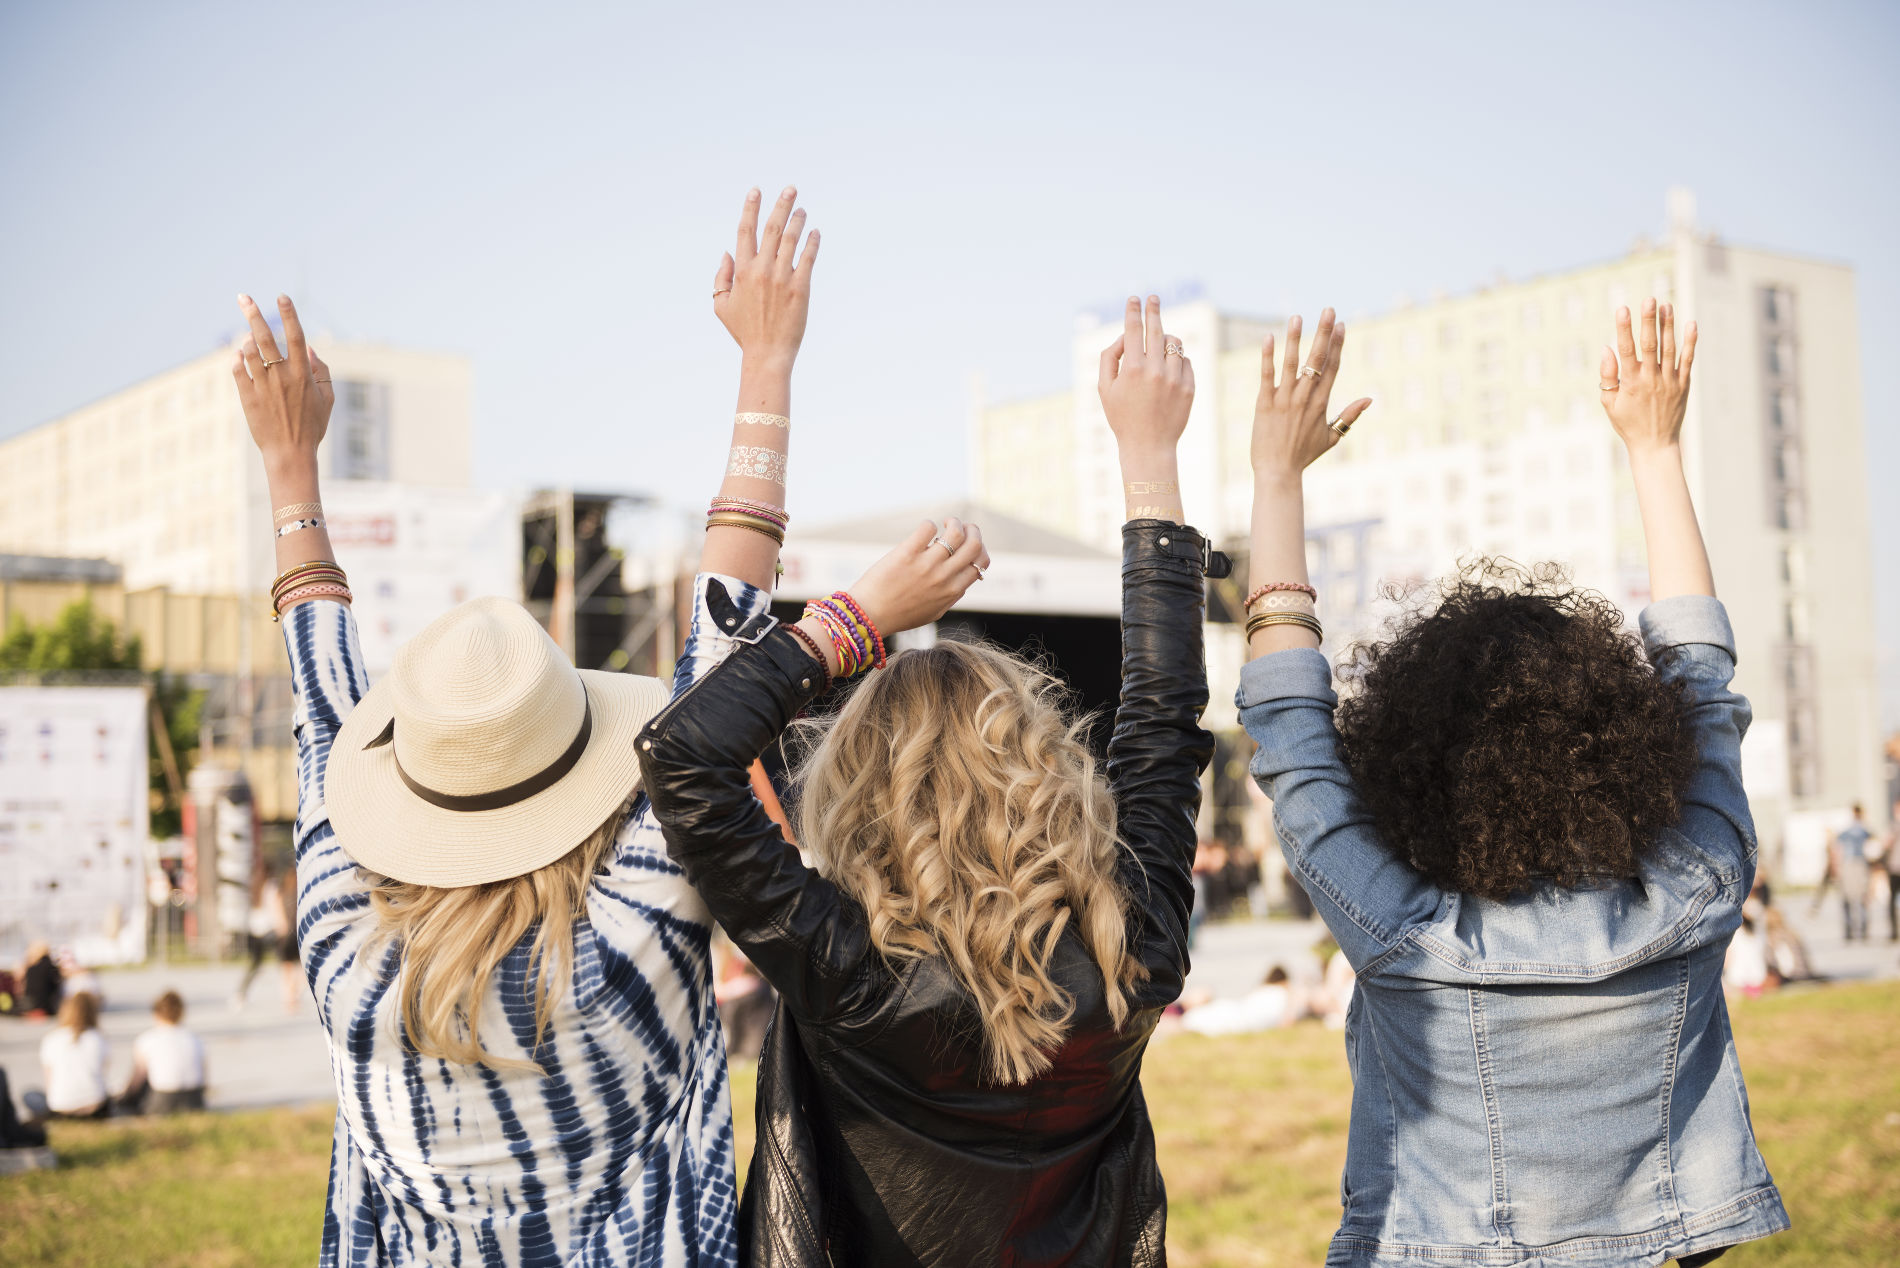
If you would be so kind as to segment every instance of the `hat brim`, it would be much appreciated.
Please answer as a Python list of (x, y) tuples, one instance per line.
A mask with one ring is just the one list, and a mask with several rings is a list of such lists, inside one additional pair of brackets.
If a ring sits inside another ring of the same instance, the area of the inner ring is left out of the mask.
[(368, 871), (401, 882), (445, 888), (463, 887), (518, 877), (555, 861), (583, 843), (639, 787), (640, 775), (635, 743), (639, 731), (668, 701), (671, 692), (656, 678), (581, 669), (594, 718), (592, 736), (574, 767), (552, 786), (520, 802), (495, 810), (459, 811), (441, 808), (413, 794), (400, 776), (392, 743), (370, 747), (393, 717), (393, 690), (387, 676), (362, 697), (340, 727), (328, 757), (322, 796), (340, 848)]

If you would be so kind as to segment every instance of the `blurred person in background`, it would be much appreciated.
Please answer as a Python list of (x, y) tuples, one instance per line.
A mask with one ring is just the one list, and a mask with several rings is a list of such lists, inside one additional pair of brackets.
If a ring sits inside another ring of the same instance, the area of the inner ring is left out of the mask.
[(246, 932), (247, 967), (232, 998), (232, 1006), (239, 1011), (246, 1007), (250, 988), (264, 964), (277, 962), (283, 941), (290, 927), (279, 886), (280, 878), (274, 870), (262, 869), (258, 876), (247, 915)]
[[(1200, 533), (1183, 525), (1175, 449), (1186, 425), (1194, 387), (1180, 344), (1163, 333), (1158, 299), (1128, 303), (1124, 332), (1101, 362), (1102, 403), (1121, 458), (1128, 521), (1123, 525), (1122, 688), (1104, 775), (1067, 693), (1046, 672), (999, 648), (942, 640), (882, 662), (885, 637), (936, 620), (982, 576), (989, 561), (977, 525), (925, 523), (850, 588), (808, 605), (802, 621), (782, 626), (769, 616), (788, 441), (789, 345), (805, 323), (755, 258), (750, 228), (721, 268), (715, 308), (758, 372), (741, 405), (772, 424), (734, 428), (746, 484), (731, 468), (716, 509), (745, 499), (751, 514), (711, 516), (699, 584), (726, 613), (739, 647), (647, 727), (640, 742), (645, 784), (672, 852), (723, 926), (781, 995), (758, 1070), (758, 1135), (740, 1223), (743, 1256), (751, 1265), (1158, 1265), (1164, 1261), (1166, 1202), (1139, 1076), (1142, 1057), (1163, 1007), (1180, 994), (1186, 951), (1199, 777), (1213, 754), (1212, 736), (1198, 726), (1207, 696), (1202, 658), (1205, 574), (1210, 556)], [(800, 773), (798, 841), (817, 866), (807, 867), (749, 787), (748, 767), (832, 680), (874, 668), (820, 734)], [(756, 255), (770, 259), (779, 235), (775, 224)]]
[(182, 1025), (186, 1004), (176, 991), (166, 990), (155, 1001), (151, 1009), (155, 1024), (135, 1038), (133, 1046), (133, 1068), (120, 1102), (128, 1112), (159, 1115), (205, 1108), (207, 1073), (203, 1044), (197, 1035)]
[[(478, 597), (445, 613), (397, 650), (392, 669), (373, 687), (367, 682), (349, 586), (325, 532), (317, 460), (336, 392), (288, 297), (278, 297), (281, 341), (254, 301), (239, 297), (249, 333), (232, 368), (237, 395), (267, 472), (280, 574), (271, 594), (290, 658), (299, 782), (294, 915), (304, 980), (327, 1038), (338, 1100), (319, 1264), (526, 1263), (592, 1268), (730, 1265), (735, 1261), (733, 1135), (726, 1066), (710, 971), (711, 919), (663, 843), (641, 789), (635, 738), (670, 693), (657, 679), (577, 669), (518, 602)], [(703, 601), (694, 610), (674, 689), (683, 690), (723, 659), (732, 644)]]
[(1844, 941), (1868, 939), (1868, 902), (1871, 870), (1868, 858), (1868, 845), (1873, 835), (1865, 824), (1862, 805), (1854, 803), (1851, 822), (1832, 838), (1830, 857), (1841, 895)]
[(24, 1099), (31, 1119), (58, 1118), (104, 1118), (111, 1110), (106, 1081), (108, 1046), (98, 1027), (99, 1004), (96, 997), (87, 992), (74, 992), (59, 1006), (58, 1025), (42, 1039), (39, 1055), (45, 1087), (43, 1093), (28, 1092)]
[(49, 1017), (58, 1011), (66, 993), (63, 976), (47, 941), (35, 939), (28, 944), (18, 978), (19, 985), (16, 1010), (29, 1018)]
[(1896, 801), (1891, 808), (1889, 825), (1882, 854), (1882, 865), (1888, 881), (1886, 906), (1890, 942), (1900, 941), (1900, 801)]
[(1696, 333), (1689, 325), (1678, 355), (1673, 309), (1650, 300), (1636, 330), (1619, 309), (1616, 348), (1601, 359), (1600, 399), (1627, 452), (1648, 549), (1652, 602), (1640, 616), (1640, 646), (1607, 598), (1574, 588), (1562, 571), (1479, 560), (1441, 584), (1437, 603), (1402, 616), (1387, 636), (1357, 646), (1345, 669), (1357, 690), (1339, 703), (1306, 568), (1303, 469), (1346, 438), (1369, 398), (1330, 418), (1327, 403), (1345, 338), (1328, 310), (1304, 364), (1295, 317), (1277, 376), (1268, 339), (1254, 433), (1255, 493), (1246, 663), (1237, 697), (1243, 724), (1260, 746), (1252, 770), (1273, 802), (1285, 852), (1357, 974), (1345, 1031), (1354, 1084), (1340, 1222), (1327, 1263), (1340, 1268), (1479, 1260), (1556, 1265), (1707, 1263), (1730, 1247), (1789, 1227), (1782, 1200), (1756, 1146), (1720, 982), (1757, 863), (1755, 835), (1740, 770), (1749, 703), (1731, 690), (1736, 645), (1715, 588), (1680, 456)]

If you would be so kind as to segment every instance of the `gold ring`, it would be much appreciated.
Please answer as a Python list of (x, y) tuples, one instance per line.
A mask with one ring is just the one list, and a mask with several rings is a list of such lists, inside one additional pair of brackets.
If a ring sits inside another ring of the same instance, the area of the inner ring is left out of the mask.
[(1620, 379), (1618, 382), (1606, 383), (1599, 383), (1599, 391), (1617, 391), (1620, 387)]
[(731, 293), (732, 288), (724, 288), (716, 290), (712, 293), (712, 297), (716, 298), (722, 295)]
[(260, 352), (260, 358), (263, 368), (267, 369), (277, 364), (284, 363), (288, 358), (281, 357), (274, 361), (268, 359)]
[(331, 382), (331, 380), (326, 378), (317, 378), (313, 375), (313, 382), (320, 384), (327, 384)]
[(1317, 379), (1322, 376), (1322, 371), (1317, 367), (1310, 365), (1301, 366), (1299, 373), (1299, 377), (1311, 376)]
[(1168, 341), (1164, 346), (1164, 357), (1170, 355), (1184, 358), (1183, 347), (1179, 342), (1173, 341)]
[(986, 579), (985, 570), (980, 566), (972, 562), (971, 566), (976, 572), (979, 580)]
[(1328, 424), (1330, 430), (1342, 438), (1349, 432), (1353, 424), (1345, 420), (1343, 414)]

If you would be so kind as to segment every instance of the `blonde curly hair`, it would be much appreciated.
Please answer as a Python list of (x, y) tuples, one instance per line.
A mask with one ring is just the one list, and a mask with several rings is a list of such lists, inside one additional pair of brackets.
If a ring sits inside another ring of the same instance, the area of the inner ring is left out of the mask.
[(861, 685), (824, 733), (800, 772), (799, 834), (819, 870), (863, 906), (873, 944), (893, 964), (940, 956), (974, 999), (982, 1027), (988, 1075), (998, 1083), (1020, 1084), (1047, 1070), (1072, 1021), (1076, 1001), (1049, 973), (1059, 940), (1072, 927), (1101, 971), (1110, 1015), (1118, 1029), (1128, 1014), (1126, 989), (1144, 974), (1126, 948), (1127, 898), (1117, 877), (1118, 838), (1114, 804), (1061, 684), (1045, 670), (997, 648), (974, 643), (942, 642), (929, 649), (904, 651)]

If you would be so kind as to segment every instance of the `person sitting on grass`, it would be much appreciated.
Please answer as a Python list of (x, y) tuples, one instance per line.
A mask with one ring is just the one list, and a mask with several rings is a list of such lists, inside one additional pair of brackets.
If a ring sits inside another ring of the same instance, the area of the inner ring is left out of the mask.
[(168, 989), (151, 1006), (155, 1024), (136, 1038), (133, 1047), (133, 1070), (120, 1102), (133, 1113), (163, 1114), (204, 1109), (207, 1080), (204, 1050), (200, 1038), (181, 1024), (186, 1007), (179, 993)]
[(1724, 953), (1740, 922), (1758, 858), (1739, 754), (1750, 706), (1729, 688), (1736, 648), (1694, 515), (1680, 452), (1696, 332), (1689, 326), (1678, 358), (1672, 309), (1645, 304), (1639, 358), (1627, 309), (1618, 312), (1618, 350), (1603, 359), (1601, 399), (1626, 449), (1648, 545), (1652, 601), (1640, 617), (1640, 644), (1607, 598), (1571, 586), (1560, 570), (1478, 562), (1443, 584), (1441, 602), (1356, 650), (1343, 671), (1358, 690), (1338, 704), (1306, 573), (1302, 469), (1341, 441), (1369, 401), (1354, 402), (1329, 424), (1326, 405), (1345, 335), (1327, 312), (1305, 367), (1293, 324), (1277, 383), (1269, 339), (1254, 430), (1253, 607), (1238, 698), (1243, 724), (1260, 746), (1252, 771), (1271, 801), (1284, 854), (1358, 974), (1345, 1029), (1354, 1085), (1340, 1223), (1327, 1264), (1340, 1268), (1430, 1264), (1704, 1264), (1733, 1245), (1788, 1228), (1788, 1215), (1755, 1141), (1721, 987)]
[(106, 1083), (107, 1043), (98, 1028), (99, 1003), (97, 997), (85, 991), (68, 995), (59, 1008), (57, 1027), (42, 1038), (40, 1056), (45, 1091), (27, 1093), (22, 1097), (32, 1121), (50, 1118), (87, 1119), (105, 1117), (111, 1109)]

